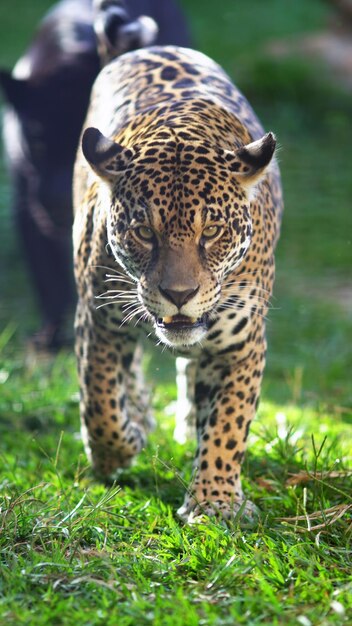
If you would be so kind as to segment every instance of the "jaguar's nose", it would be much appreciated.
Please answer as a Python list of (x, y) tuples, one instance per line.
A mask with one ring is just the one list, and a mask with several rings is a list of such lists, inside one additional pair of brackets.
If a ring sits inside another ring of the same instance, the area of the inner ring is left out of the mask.
[(199, 289), (199, 285), (195, 288), (180, 290), (162, 288), (159, 284), (159, 290), (162, 295), (168, 300), (174, 304), (180, 309), (185, 304), (195, 296)]

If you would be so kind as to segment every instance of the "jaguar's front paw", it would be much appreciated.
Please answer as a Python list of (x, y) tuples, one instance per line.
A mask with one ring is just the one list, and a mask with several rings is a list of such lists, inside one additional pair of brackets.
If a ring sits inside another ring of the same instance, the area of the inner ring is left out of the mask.
[(117, 450), (113, 451), (104, 447), (97, 446), (90, 449), (90, 453), (87, 455), (91, 463), (93, 471), (97, 478), (103, 481), (113, 479), (114, 475), (119, 469), (128, 468), (131, 464), (134, 457), (133, 455), (126, 455), (121, 453)]
[(109, 433), (104, 432), (103, 441), (90, 438), (87, 432), (82, 427), (82, 434), (88, 458), (92, 465), (94, 473), (104, 479), (112, 477), (116, 470), (129, 467), (134, 457), (145, 447), (146, 441), (146, 435), (142, 426), (133, 422), (129, 422), (125, 429), (121, 429), (120, 432), (116, 431)]
[(177, 513), (181, 520), (189, 524), (203, 522), (205, 517), (216, 517), (228, 521), (237, 523), (241, 525), (253, 525), (257, 522), (259, 515), (259, 511), (255, 504), (248, 500), (244, 499), (234, 499), (230, 501), (214, 500), (216, 501), (198, 501), (193, 497), (187, 497), (183, 506), (178, 509)]

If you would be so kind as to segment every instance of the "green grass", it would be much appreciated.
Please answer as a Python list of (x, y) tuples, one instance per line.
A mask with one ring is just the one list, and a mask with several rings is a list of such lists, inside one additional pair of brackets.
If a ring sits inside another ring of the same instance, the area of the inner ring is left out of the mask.
[[(191, 20), (196, 44), (225, 66), (249, 97), (266, 125), (278, 134), (286, 205), (282, 234), (277, 254), (277, 283), (268, 322), (269, 354), (259, 413), (253, 428), (244, 471), (244, 490), (262, 511), (258, 527), (241, 529), (235, 524), (209, 523), (184, 527), (175, 515), (191, 472), (194, 443), (181, 446), (172, 441), (173, 420), (170, 405), (175, 399), (172, 357), (155, 355), (148, 360), (147, 373), (154, 386), (154, 404), (159, 426), (131, 469), (123, 472), (110, 490), (95, 481), (88, 466), (79, 437), (77, 382), (73, 355), (65, 352), (53, 360), (41, 361), (26, 353), (22, 344), (37, 323), (35, 303), (26, 278), (9, 217), (9, 190), (5, 172), (1, 170), (0, 212), (2, 223), (0, 246), (0, 348), (0, 624), (135, 626), (228, 625), (341, 626), (352, 622), (351, 480), (352, 368), (352, 292), (351, 281), (352, 251), (350, 95), (337, 90), (321, 65), (297, 58), (272, 59), (262, 51), (269, 40), (321, 28), (326, 23), (326, 3), (298, 1), (283, 4), (277, 0), (226, 0), (222, 2), (188, 0), (183, 2)], [(48, 1), (29, 3), (3, 1), (0, 8), (0, 50), (2, 61), (10, 65), (26, 46), (35, 21)]]
[[(352, 503), (348, 462), (348, 425), (322, 408), (276, 403), (265, 397), (255, 426), (245, 470), (246, 493), (261, 507), (261, 521), (256, 529), (241, 529), (232, 523), (227, 526), (212, 522), (185, 528), (175, 517), (175, 509), (182, 499), (183, 483), (191, 468), (192, 446), (182, 447), (172, 442), (172, 418), (165, 416), (164, 407), (174, 396), (174, 387), (159, 386), (154, 397), (160, 426), (137, 463), (109, 490), (93, 481), (78, 439), (76, 380), (72, 356), (63, 355), (45, 366), (26, 366), (13, 359), (2, 362), (1, 379), (5, 385), (0, 404), (2, 419), (0, 550), (1, 558), (0, 615), (9, 624), (167, 624), (298, 624), (301, 615), (314, 624), (347, 624), (352, 613), (351, 546), (351, 522), (347, 512)], [(340, 520), (328, 515), (333, 506), (333, 515), (344, 513)], [(312, 512), (319, 512), (318, 520), (312, 518)], [(317, 531), (308, 528), (319, 524)]]

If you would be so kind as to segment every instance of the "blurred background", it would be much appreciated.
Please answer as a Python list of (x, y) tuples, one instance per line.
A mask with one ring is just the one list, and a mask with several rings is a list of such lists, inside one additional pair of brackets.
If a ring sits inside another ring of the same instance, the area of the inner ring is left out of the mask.
[[(266, 128), (276, 133), (280, 147), (278, 154), (283, 177), (285, 208), (282, 234), (277, 253), (277, 281), (268, 323), (269, 355), (263, 395), (268, 394), (278, 402), (294, 402), (328, 407), (339, 419), (351, 421), (352, 315), (352, 5), (350, 1), (304, 0), (201, 0), (182, 0), (181, 5), (187, 20), (193, 46), (212, 57), (224, 67), (249, 100)], [(3, 156), (0, 165), (0, 338), (8, 357), (22, 358), (27, 337), (38, 328), (38, 307), (15, 231), (10, 208), (11, 192)], [(0, 66), (10, 69), (27, 48), (37, 23), (52, 4), (49, 0), (0, 0)]]

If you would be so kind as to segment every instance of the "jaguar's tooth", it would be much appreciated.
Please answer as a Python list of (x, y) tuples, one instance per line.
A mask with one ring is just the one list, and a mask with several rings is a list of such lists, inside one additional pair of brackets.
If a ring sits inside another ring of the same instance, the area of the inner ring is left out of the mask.
[(172, 323), (173, 318), (170, 316), (165, 316), (167, 317), (163, 317), (162, 320), (163, 323), (166, 324)]
[(198, 318), (189, 318), (191, 324), (192, 322), (192, 324), (196, 323), (197, 319)]

